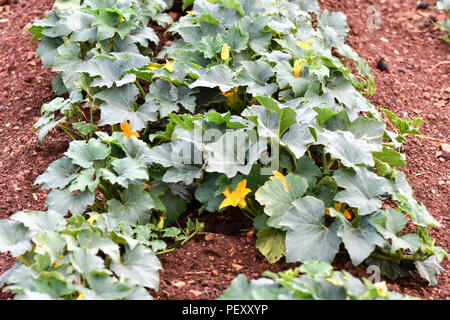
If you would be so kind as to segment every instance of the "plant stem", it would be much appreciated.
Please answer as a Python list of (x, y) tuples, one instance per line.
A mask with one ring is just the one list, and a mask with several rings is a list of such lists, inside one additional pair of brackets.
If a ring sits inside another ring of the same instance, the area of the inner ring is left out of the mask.
[(145, 99), (147, 94), (146, 93), (142, 86), (141, 85), (137, 79), (135, 82), (135, 83), (139, 90), (143, 98)]

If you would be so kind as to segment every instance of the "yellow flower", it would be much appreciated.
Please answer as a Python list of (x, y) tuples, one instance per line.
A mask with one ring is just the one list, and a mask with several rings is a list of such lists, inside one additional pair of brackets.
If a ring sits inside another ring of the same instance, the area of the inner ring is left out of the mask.
[(145, 183), (144, 188), (146, 191), (151, 191), (151, 186), (147, 184), (146, 185)]
[(84, 300), (85, 299), (84, 294), (81, 293), (76, 299), (77, 300)]
[(353, 219), (352, 218), (352, 216), (349, 210), (344, 210), (344, 216), (349, 220)]
[(54, 270), (55, 269), (58, 267), (58, 263), (56, 260), (53, 266)]
[(234, 105), (237, 101), (238, 96), (237, 93), (239, 89), (239, 87), (235, 87), (235, 88), (231, 90), (226, 92), (223, 92), (220, 94), (228, 98), (227, 104), (230, 106), (230, 105)]
[(297, 42), (297, 46), (298, 46), (303, 49), (305, 50), (309, 50), (310, 46), (313, 42), (313, 40), (308, 40), (307, 42), (303, 42), (299, 40)]
[(374, 285), (377, 290), (378, 294), (380, 297), (384, 297), (386, 296), (388, 292), (388, 287), (387, 289), (386, 282), (384, 281), (376, 283)]
[(168, 60), (164, 66), (163, 68), (164, 68), (170, 72), (171, 74), (174, 70), (174, 63), (173, 63)]
[(289, 186), (286, 182), (285, 180), (285, 176), (281, 173), (277, 171), (273, 171), (273, 176), (276, 177), (280, 178), (282, 184), (286, 192), (289, 192)]
[(224, 60), (228, 60), (230, 57), (230, 46), (227, 44), (223, 44), (221, 54), (221, 59)]
[(97, 215), (95, 215), (91, 217), (87, 220), (88, 223), (92, 224), (96, 221), (97, 221), (99, 217), (98, 213)]
[(130, 126), (128, 122), (126, 122), (122, 125), (121, 123), (120, 126), (122, 133), (125, 137), (130, 138), (133, 136), (135, 136), (137, 139), (140, 136), (138, 132), (131, 132)]
[(326, 280), (327, 280), (335, 285), (337, 285), (341, 286), (342, 284), (343, 283), (338, 280), (331, 278), (326, 278)]
[(296, 77), (299, 78), (301, 73), (305, 66), (306, 66), (307, 62), (305, 59), (296, 59), (294, 63), (294, 67), (292, 67), (292, 71), (293, 70)]
[(72, 225), (69, 224), (68, 226), (67, 224), (67, 228), (72, 228)]
[(186, 11), (189, 16), (193, 16), (194, 15), (194, 11)]
[(245, 198), (252, 190), (248, 188), (246, 188), (247, 182), (246, 178), (244, 180), (239, 183), (238, 184), (235, 190), (231, 193), (228, 187), (224, 193), (223, 191), (223, 195), (226, 197), (221, 204), (219, 208), (219, 210), (226, 207), (231, 206), (235, 207), (239, 206), (242, 210), (246, 207), (246, 203)]

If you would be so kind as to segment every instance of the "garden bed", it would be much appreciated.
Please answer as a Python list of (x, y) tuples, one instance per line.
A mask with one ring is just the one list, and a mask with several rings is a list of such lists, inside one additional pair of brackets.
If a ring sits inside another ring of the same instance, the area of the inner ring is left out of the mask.
[[(429, 20), (429, 15), (437, 16), (438, 12), (431, 6), (425, 10), (417, 10), (417, 1), (392, 1), (379, 4), (382, 20), (381, 29), (368, 29), (366, 9), (372, 1), (345, 0), (341, 1), (320, 1), (321, 8), (346, 13), (351, 30), (346, 42), (352, 47), (368, 62), (374, 74), (377, 90), (370, 100), (375, 106), (386, 108), (400, 115), (406, 113), (411, 117), (421, 116), (425, 121), (421, 129), (422, 134), (429, 138), (410, 138), (405, 147), (408, 167), (404, 171), (414, 191), (415, 196), (441, 224), (441, 228), (430, 228), (430, 234), (447, 252), (450, 248), (450, 235), (448, 210), (450, 183), (450, 155), (447, 148), (450, 121), (448, 112), (450, 91), (449, 82), (450, 66), (438, 63), (450, 60), (449, 46), (440, 39), (441, 33)], [(30, 208), (37, 210), (43, 209), (47, 193), (32, 184), (43, 171), (66, 151), (69, 142), (63, 134), (51, 134), (42, 143), (38, 142), (32, 129), (40, 114), (40, 106), (54, 98), (51, 92), (51, 72), (43, 69), (40, 59), (35, 58), (36, 43), (30, 43), (31, 37), (27, 30), (35, 20), (42, 18), (44, 13), (51, 8), (53, 1), (49, 0), (16, 1), (0, 7), (0, 140), (3, 152), (0, 157), (0, 218), (6, 218), (15, 212)], [(255, 247), (255, 233), (252, 226), (244, 216), (231, 209), (219, 215), (206, 213), (198, 218), (205, 222), (207, 231), (215, 234), (196, 237), (174, 252), (161, 256), (162, 268), (159, 291), (153, 295), (158, 299), (215, 299), (221, 295), (237, 274), (244, 273), (251, 279), (259, 277), (265, 271), (279, 272), (294, 266), (283, 263), (269, 264)], [(449, 275), (450, 263), (446, 258), (442, 264), (446, 271), (438, 277), (439, 285), (431, 288), (415, 271), (413, 277), (388, 282), (388, 289), (426, 299), (450, 299)], [(338, 255), (333, 265), (338, 269), (344, 269), (359, 277), (370, 277), (364, 265), (354, 268), (347, 255)], [(0, 274), (12, 266), (14, 260), (8, 255), (0, 254)], [(388, 68), (388, 72), (376, 69), (380, 59), (384, 60)], [(8, 299), (8, 293), (0, 293), (0, 299)], [(197, 219), (197, 212), (193, 212), (186, 215)]]

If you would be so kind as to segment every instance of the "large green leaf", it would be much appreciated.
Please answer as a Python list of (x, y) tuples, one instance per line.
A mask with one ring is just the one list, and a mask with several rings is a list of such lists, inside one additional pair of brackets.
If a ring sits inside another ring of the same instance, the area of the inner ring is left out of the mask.
[(283, 61), (277, 64), (275, 68), (276, 74), (277, 82), (280, 88), (283, 89), (287, 87), (291, 87), (294, 93), (295, 97), (300, 97), (304, 96), (309, 86), (312, 82), (316, 80), (315, 76), (310, 75), (307, 68), (303, 70), (298, 78), (296, 77), (294, 72), (289, 62)]
[(180, 105), (190, 112), (194, 113), (196, 104), (195, 103), (195, 98), (193, 95), (194, 92), (184, 85), (179, 87), (172, 85), (166, 80), (159, 79), (154, 82), (150, 85), (149, 92), (150, 97), (157, 103), (158, 109), (161, 118), (167, 117), (170, 113), (179, 111)]
[(193, 83), (188, 87), (192, 88), (203, 87), (214, 88), (219, 87), (222, 92), (228, 91), (235, 86), (234, 79), (234, 72), (226, 66), (221, 64), (222, 65), (216, 65), (210, 68), (203, 74), (201, 74), (199, 78)]
[(4, 220), (0, 220), (0, 252), (9, 252), (15, 257), (19, 256), (31, 249), (31, 245), (30, 241), (31, 237), (28, 234), (29, 229), (20, 222), (16, 221)]
[(274, 74), (274, 72), (271, 66), (261, 60), (257, 61), (245, 61), (241, 63), (243, 69), (237, 74), (236, 79), (236, 84), (240, 86), (247, 86), (247, 92), (255, 96), (270, 96), (277, 91), (277, 86), (273, 83), (267, 83)]
[(114, 218), (132, 223), (146, 223), (149, 221), (151, 214), (151, 209), (155, 208), (155, 204), (154, 201), (148, 192), (141, 186), (134, 185), (130, 185), (128, 189), (125, 190), (125, 198), (124, 204), (114, 199), (108, 201), (107, 204), (109, 212)]
[(67, 186), (71, 181), (77, 177), (77, 173), (76, 172), (79, 167), (74, 164), (71, 159), (67, 157), (63, 157), (50, 164), (46, 171), (41, 175), (36, 178), (35, 184), (42, 184), (42, 189), (50, 189), (63, 188)]
[(307, 196), (292, 202), (293, 207), (284, 214), (279, 224), (287, 230), (286, 237), (286, 261), (290, 262), (314, 260), (318, 260), (331, 263), (339, 249), (339, 246), (342, 241), (337, 234), (340, 224), (337, 220), (329, 227), (325, 226), (325, 207), (322, 201), (310, 196)]
[(356, 167), (355, 169), (341, 169), (335, 172), (333, 176), (339, 187), (346, 189), (338, 193), (334, 200), (337, 201), (348, 204), (352, 207), (358, 208), (359, 215), (367, 215), (381, 208), (382, 202), (378, 197), (390, 191), (389, 185), (386, 179), (378, 176), (374, 173), (365, 168)]
[(95, 79), (89, 84), (93, 87), (101, 87), (105, 86), (111, 88), (114, 84), (118, 87), (122, 86), (128, 83), (132, 83), (136, 80), (136, 76), (133, 74), (125, 73), (132, 69), (138, 69), (149, 64), (150, 58), (137, 54), (128, 53), (115, 56), (100, 56), (90, 59), (90, 60), (79, 65), (75, 71), (80, 72), (85, 72)]
[(96, 293), (97, 299), (104, 300), (113, 300), (122, 299), (126, 297), (131, 293), (133, 289), (123, 283), (116, 280), (111, 277), (106, 273), (102, 272), (93, 271), (87, 276), (87, 281), (91, 289)]
[(141, 245), (138, 245), (132, 249), (126, 247), (122, 263), (112, 263), (111, 268), (117, 275), (131, 279), (135, 283), (145, 287), (158, 290), (159, 284), (159, 271), (162, 267), (160, 262), (151, 250)]
[(66, 156), (71, 159), (73, 163), (80, 166), (84, 168), (90, 168), (94, 165), (94, 161), (103, 160), (108, 156), (110, 152), (110, 148), (106, 145), (95, 139), (91, 139), (87, 142), (83, 141), (74, 141), (69, 145), (69, 149), (65, 153)]
[(103, 177), (109, 181), (113, 184), (117, 183), (118, 184), (128, 189), (129, 183), (138, 184), (138, 182), (142, 182), (148, 180), (148, 168), (143, 164), (139, 161), (128, 157), (127, 158), (119, 159), (115, 160), (111, 163), (112, 167), (117, 174), (117, 176), (113, 173), (104, 169), (103, 173)]
[(152, 101), (148, 101), (135, 110), (133, 106), (136, 102), (137, 95), (139, 94), (138, 88), (133, 84), (128, 84), (121, 87), (107, 89), (96, 94), (95, 98), (105, 101), (101, 106), (101, 118), (98, 125), (107, 125), (122, 124), (128, 121), (132, 132), (146, 128), (149, 121), (157, 121), (157, 106)]
[(392, 209), (388, 209), (382, 212), (382, 216), (371, 220), (370, 222), (385, 239), (391, 240), (391, 251), (395, 252), (400, 249), (407, 249), (414, 253), (423, 245), (423, 241), (419, 235), (410, 233), (403, 235), (399, 235), (407, 224), (407, 219), (402, 213)]
[(49, 194), (46, 201), (46, 205), (49, 209), (57, 212), (64, 216), (69, 212), (73, 215), (79, 215), (83, 214), (86, 210), (87, 206), (90, 206), (94, 204), (95, 197), (94, 193), (90, 192), (88, 189), (80, 193), (72, 192), (67, 188), (61, 190), (57, 189), (52, 190)]
[(382, 236), (380, 235), (371, 223), (372, 216), (365, 216), (360, 219), (356, 228), (349, 222), (343, 214), (330, 209), (332, 216), (336, 216), (340, 218), (342, 224), (338, 231), (338, 236), (341, 237), (353, 263), (356, 266), (360, 264), (375, 250), (376, 246), (383, 247), (386, 243)]
[(79, 248), (73, 252), (69, 254), (69, 258), (71, 263), (75, 270), (84, 275), (89, 275), (91, 271), (110, 273), (105, 268), (103, 260), (99, 257), (82, 248)]
[(350, 132), (338, 131), (335, 132), (327, 131), (320, 134), (326, 139), (325, 151), (331, 154), (332, 157), (340, 160), (345, 166), (354, 168), (358, 165), (374, 166), (373, 156), (371, 151), (374, 151), (368, 143), (364, 140), (358, 139)]
[(285, 237), (285, 233), (279, 230), (270, 227), (260, 230), (257, 234), (257, 239), (255, 245), (258, 250), (265, 256), (269, 263), (275, 263), (279, 260), (284, 256), (285, 256), (286, 250), (284, 242)]
[(65, 220), (59, 213), (52, 211), (21, 211), (11, 216), (12, 220), (20, 222), (29, 229), (31, 236), (49, 231), (58, 231), (63, 229), (67, 224)]
[(305, 193), (308, 187), (308, 184), (306, 179), (297, 175), (289, 174), (283, 180), (279, 177), (273, 177), (256, 191), (255, 198), (259, 203), (265, 206), (264, 212), (271, 217), (268, 222), (268, 225), (276, 228), (280, 228), (280, 223), (285, 215), (286, 215), (289, 209), (293, 208), (293, 202), (301, 198)]

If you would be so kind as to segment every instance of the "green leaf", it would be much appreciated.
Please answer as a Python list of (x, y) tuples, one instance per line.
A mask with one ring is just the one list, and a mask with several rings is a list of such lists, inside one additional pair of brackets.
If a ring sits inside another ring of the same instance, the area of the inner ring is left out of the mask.
[(41, 175), (36, 178), (35, 184), (42, 184), (42, 189), (52, 189), (65, 188), (71, 181), (77, 177), (77, 171), (79, 167), (73, 164), (72, 160), (67, 157), (63, 157), (57, 160), (50, 164), (46, 171)]
[(382, 212), (383, 216), (373, 219), (370, 221), (380, 234), (384, 236), (385, 239), (391, 239), (391, 251), (395, 252), (400, 249), (409, 249), (413, 253), (417, 251), (423, 244), (422, 238), (416, 234), (407, 234), (400, 236), (397, 235), (402, 232), (405, 227), (407, 223), (407, 219), (402, 213), (392, 209), (387, 209), (386, 211)]
[(101, 117), (99, 122), (99, 126), (107, 125), (122, 124), (128, 121), (132, 132), (141, 130), (147, 127), (148, 122), (157, 120), (156, 108), (155, 104), (148, 101), (135, 110), (134, 110), (133, 106), (139, 93), (138, 88), (133, 84), (128, 84), (121, 87), (107, 89), (96, 94), (95, 97), (105, 102), (100, 106), (101, 112)]
[(206, 37), (202, 37), (201, 41), (198, 46), (198, 48), (204, 55), (206, 59), (211, 59), (217, 56), (218, 53), (221, 52), (222, 47), (223, 43), (222, 43), (220, 38), (216, 37), (217, 38), (210, 37), (212, 36), (208, 36)]
[(109, 176), (105, 176), (112, 184), (116, 183), (128, 189), (129, 183), (137, 184), (137, 182), (141, 182), (145, 181), (149, 179), (148, 172), (148, 168), (143, 164), (139, 161), (126, 157), (128, 158), (119, 159), (115, 160), (111, 163), (112, 167), (118, 175), (118, 176), (113, 179)]
[(74, 123), (72, 123), (73, 128), (79, 132), (83, 135), (87, 135), (94, 132), (98, 129), (96, 125), (92, 123), (78, 122)]
[(281, 144), (288, 147), (290, 151), (294, 154), (297, 159), (302, 158), (309, 146), (311, 144), (315, 141), (311, 134), (309, 130), (309, 125), (305, 124), (300, 125), (295, 122), (283, 136), (281, 140)]
[(83, 141), (74, 141), (70, 143), (69, 148), (65, 155), (72, 160), (73, 163), (78, 165), (85, 169), (90, 168), (94, 165), (94, 161), (103, 160), (108, 156), (110, 152), (110, 148), (96, 139), (91, 139), (87, 142)]
[(173, 112), (178, 112), (181, 106), (190, 112), (194, 113), (196, 105), (196, 98), (193, 96), (194, 92), (184, 85), (179, 87), (172, 85), (166, 80), (159, 79), (155, 81), (150, 85), (149, 91), (149, 95), (156, 102), (159, 113), (161, 118), (166, 117)]
[(271, 217), (268, 222), (268, 225), (276, 228), (280, 228), (280, 224), (289, 209), (293, 208), (293, 202), (301, 198), (305, 193), (308, 187), (307, 179), (296, 175), (289, 174), (282, 180), (278, 177), (273, 177), (260, 188), (256, 191), (255, 198), (259, 203), (265, 206), (264, 212)]
[(135, 74), (125, 73), (132, 69), (138, 69), (149, 64), (150, 59), (139, 54), (135, 54), (129, 53), (125, 54), (121, 53), (120, 55), (112, 56), (97, 56), (79, 65), (75, 71), (80, 72), (85, 72), (89, 74), (89, 76), (94, 77), (93, 81), (89, 85), (93, 87), (105, 87), (110, 88), (114, 85), (118, 87), (134, 82), (136, 78)]
[(372, 148), (365, 140), (357, 139), (352, 133), (340, 131), (335, 132), (327, 131), (320, 134), (327, 140), (325, 147), (325, 152), (330, 153), (332, 157), (341, 160), (342, 164), (348, 167), (356, 168), (357, 165), (363, 164), (369, 166), (374, 166), (375, 163), (371, 152)]
[(334, 200), (340, 202), (349, 204), (351, 207), (358, 208), (358, 215), (367, 215), (381, 208), (382, 202), (378, 197), (390, 191), (390, 189), (386, 179), (378, 176), (374, 173), (365, 168), (356, 167), (354, 170), (346, 169), (341, 169), (335, 172), (333, 176), (339, 187), (346, 189), (338, 193)]
[(123, 263), (112, 263), (111, 268), (117, 275), (131, 279), (133, 283), (149, 288), (158, 290), (159, 284), (159, 270), (162, 268), (161, 264), (151, 250), (141, 245), (137, 245), (134, 249), (130, 249), (127, 245), (123, 258)]
[(331, 277), (333, 271), (333, 267), (328, 263), (321, 261), (308, 261), (301, 265), (299, 269), (300, 272), (308, 274), (314, 277)]
[(74, 269), (80, 273), (85, 275), (89, 275), (91, 271), (93, 271), (109, 273), (105, 268), (103, 260), (99, 257), (82, 248), (79, 248), (73, 252), (69, 254), (70, 261)]
[[(79, 191), (82, 192), (86, 190), (87, 189), (92, 193), (94, 193), (99, 183), (99, 177), (100, 176), (96, 175), (96, 171), (94, 168), (90, 168), (82, 171), (80, 173), (72, 182), (70, 185), (68, 190), (71, 192)], [(95, 180), (94, 178), (95, 175)]]
[(275, 69), (276, 73), (276, 78), (280, 89), (283, 89), (289, 87), (293, 90), (295, 97), (300, 97), (304, 96), (309, 86), (312, 82), (316, 80), (316, 77), (310, 75), (307, 67), (303, 70), (298, 78), (296, 77), (294, 72), (289, 62), (283, 61), (276, 65)]
[(132, 292), (132, 288), (116, 280), (111, 277), (106, 273), (102, 272), (92, 271), (87, 277), (87, 281), (90, 287), (100, 299), (105, 300), (122, 299), (128, 296)]
[(108, 201), (107, 204), (109, 212), (111, 216), (119, 220), (125, 221), (131, 223), (146, 223), (149, 221), (151, 214), (151, 209), (155, 208), (155, 204), (154, 201), (150, 195), (143, 187), (134, 185), (130, 185), (128, 189), (125, 190), (125, 203), (122, 203), (114, 199)]
[(240, 274), (233, 280), (230, 286), (226, 291), (218, 300), (271, 300), (290, 299), (294, 300), (296, 298), (286, 289), (281, 287), (271, 280), (269, 279), (263, 279), (253, 280), (250, 284), (247, 278), (244, 274)]
[(236, 86), (233, 81), (234, 77), (234, 72), (230, 69), (224, 65), (220, 64), (221, 65), (216, 65), (210, 68), (205, 72), (193, 83), (189, 85), (189, 88), (205, 87), (210, 88), (214, 88), (219, 87), (222, 92), (226, 92)]
[(339, 249), (340, 242), (342, 242), (337, 233), (340, 223), (334, 222), (330, 227), (326, 227), (324, 223), (325, 217), (325, 207), (322, 201), (310, 196), (305, 197), (297, 200), (292, 203), (293, 207), (284, 214), (279, 224), (287, 230), (286, 239), (286, 262), (294, 262), (298, 261), (303, 262), (311, 260), (318, 260), (331, 263)]
[(243, 69), (237, 74), (236, 79), (236, 85), (243, 86), (247, 86), (247, 92), (255, 96), (270, 96), (277, 91), (277, 86), (273, 83), (267, 83), (274, 74), (274, 72), (271, 66), (262, 60), (257, 61), (245, 61), (241, 63)]
[(49, 209), (57, 212), (64, 216), (69, 212), (73, 215), (81, 215), (86, 211), (86, 207), (94, 204), (95, 195), (88, 190), (85, 191), (78, 194), (75, 192), (71, 192), (66, 188), (61, 190), (57, 189), (52, 190), (49, 194), (46, 201), (46, 205)]
[(39, 233), (43, 233), (49, 231), (59, 231), (63, 229), (67, 224), (65, 220), (59, 213), (52, 211), (47, 211), (43, 212), (39, 211), (21, 211), (11, 216), (11, 219), (15, 221), (21, 222), (24, 226), (28, 228), (30, 232), (30, 236), (33, 236)]
[(303, 156), (298, 160), (296, 169), (293, 173), (297, 175), (301, 176), (307, 180), (308, 182), (309, 188), (314, 188), (316, 185), (318, 178), (322, 177), (322, 172), (318, 166), (315, 163), (314, 159), (310, 158), (307, 156)]
[(435, 255), (428, 257), (426, 260), (422, 261), (415, 261), (414, 263), (422, 278), (426, 279), (428, 282), (430, 287), (431, 286), (435, 286), (438, 284), (436, 276), (444, 272), (444, 268), (441, 267), (438, 263)]
[(51, 256), (53, 260), (59, 260), (60, 256), (64, 254), (66, 243), (62, 235), (55, 231), (47, 231), (47, 232), (39, 234), (33, 238), (33, 242), (34, 242), (36, 246), (34, 251), (39, 254), (43, 254), (47, 253)]
[(28, 234), (29, 229), (20, 222), (7, 220), (0, 220), (0, 251), (5, 253), (9, 251), (14, 257), (20, 256), (27, 251), (31, 249), (31, 245), (30, 240), (31, 238)]
[[(356, 267), (360, 264), (375, 250), (376, 246), (383, 247), (386, 243), (382, 236), (380, 235), (371, 223), (372, 216), (365, 216), (360, 219), (356, 228), (349, 222), (347, 220), (343, 214), (338, 215), (342, 223), (337, 235), (341, 237), (353, 263)], [(336, 211), (330, 209), (332, 216), (335, 216)]]
[(269, 263), (275, 263), (281, 259), (285, 254), (286, 250), (284, 242), (285, 233), (276, 229), (268, 227), (261, 230), (257, 233), (256, 248), (265, 256)]

